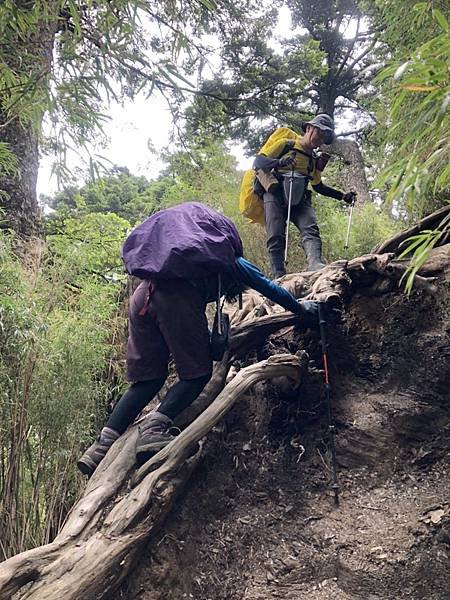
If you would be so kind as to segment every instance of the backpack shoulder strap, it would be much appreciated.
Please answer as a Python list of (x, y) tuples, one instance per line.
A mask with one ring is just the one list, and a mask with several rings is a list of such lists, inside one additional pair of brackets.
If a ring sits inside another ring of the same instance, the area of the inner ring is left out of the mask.
[(282, 157), (289, 152), (293, 150), (294, 150), (295, 140), (291, 139), (286, 141), (286, 143), (279, 154), (279, 156), (275, 158), (280, 158)]

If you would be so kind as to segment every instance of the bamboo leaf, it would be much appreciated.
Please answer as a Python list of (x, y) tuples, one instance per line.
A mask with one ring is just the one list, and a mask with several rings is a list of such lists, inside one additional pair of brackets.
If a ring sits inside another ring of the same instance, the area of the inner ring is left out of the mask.
[(435, 8), (434, 10), (433, 8), (432, 14), (434, 18), (439, 25), (443, 30), (443, 31), (448, 32), (449, 26), (448, 28), (448, 23), (444, 15), (439, 9)]
[(433, 91), (440, 88), (437, 87), (439, 86), (433, 86), (422, 84), (404, 84), (400, 87), (409, 91), (418, 92), (428, 92)]

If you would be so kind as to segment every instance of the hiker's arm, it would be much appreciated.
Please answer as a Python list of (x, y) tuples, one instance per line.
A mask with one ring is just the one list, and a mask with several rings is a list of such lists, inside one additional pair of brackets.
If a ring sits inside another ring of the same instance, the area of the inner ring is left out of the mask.
[(254, 170), (258, 170), (269, 171), (276, 168), (280, 167), (280, 158), (284, 153), (284, 151), (287, 145), (287, 139), (281, 139), (275, 144), (271, 147), (270, 152), (271, 157), (264, 154), (258, 154), (255, 158), (253, 165)]
[(279, 159), (273, 159), (261, 154), (256, 156), (252, 166), (256, 170), (269, 171), (278, 167), (279, 165)]
[(304, 314), (304, 311), (293, 295), (285, 289), (264, 276), (258, 268), (248, 261), (242, 258), (237, 258), (236, 263), (240, 277), (241, 282), (245, 285), (254, 289), (269, 299), (295, 314)]
[(342, 200), (344, 194), (340, 191), (333, 188), (324, 184), (322, 181), (317, 184), (312, 186), (315, 191), (320, 194), (329, 197), (333, 198), (337, 200)]

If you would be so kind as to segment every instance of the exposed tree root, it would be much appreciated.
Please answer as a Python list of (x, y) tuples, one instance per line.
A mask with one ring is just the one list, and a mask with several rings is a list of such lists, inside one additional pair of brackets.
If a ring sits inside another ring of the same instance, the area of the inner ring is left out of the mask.
[(4, 562), (0, 567), (0, 598), (61, 600), (78, 600), (82, 598), (106, 598), (127, 574), (140, 547), (159, 527), (184, 483), (189, 477), (198, 459), (198, 454), (188, 459), (190, 449), (225, 415), (242, 393), (259, 380), (285, 376), (298, 383), (304, 356), (278, 355), (241, 370), (221, 392), (208, 408), (169, 445), (145, 465), (127, 483), (127, 477), (134, 463), (134, 449), (137, 431), (135, 426), (115, 444), (90, 481), (82, 498), (74, 507), (64, 527), (53, 543), (23, 553)]

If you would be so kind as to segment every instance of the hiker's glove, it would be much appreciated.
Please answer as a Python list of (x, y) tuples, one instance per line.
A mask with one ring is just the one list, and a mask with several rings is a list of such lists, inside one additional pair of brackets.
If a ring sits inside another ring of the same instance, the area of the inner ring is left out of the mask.
[(278, 159), (278, 168), (285, 168), (287, 167), (292, 168), (295, 163), (296, 158), (294, 154), (289, 155), (282, 158)]
[(318, 302), (314, 301), (298, 301), (301, 308), (300, 314), (302, 321), (306, 327), (319, 327), (318, 310)]
[(355, 203), (356, 201), (356, 192), (352, 191), (351, 191), (343, 194), (342, 199), (346, 204), (351, 205)]

